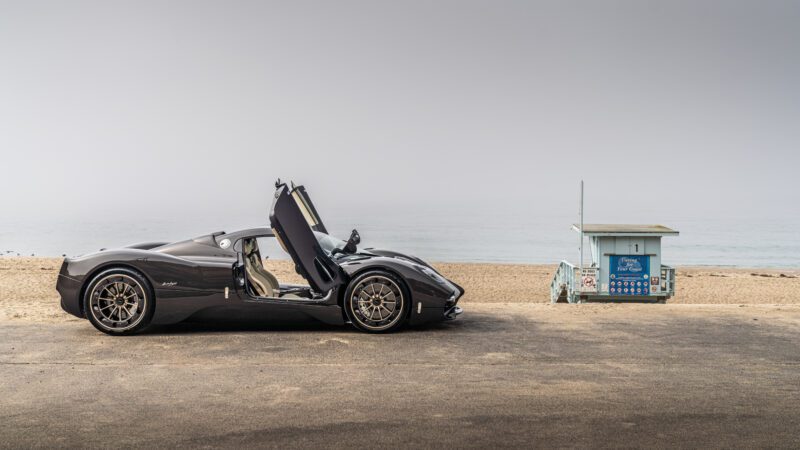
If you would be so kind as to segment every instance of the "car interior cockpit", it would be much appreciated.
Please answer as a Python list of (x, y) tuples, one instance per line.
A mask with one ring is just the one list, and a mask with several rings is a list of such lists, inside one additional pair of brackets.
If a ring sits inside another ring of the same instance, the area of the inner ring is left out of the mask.
[(258, 244), (258, 240), (255, 236), (243, 239), (242, 250), (244, 261), (246, 289), (251, 296), (259, 298), (309, 300), (314, 298), (313, 294), (309, 286), (284, 284), (280, 284), (276, 276), (269, 272), (264, 266), (263, 262), (268, 257), (262, 257)]

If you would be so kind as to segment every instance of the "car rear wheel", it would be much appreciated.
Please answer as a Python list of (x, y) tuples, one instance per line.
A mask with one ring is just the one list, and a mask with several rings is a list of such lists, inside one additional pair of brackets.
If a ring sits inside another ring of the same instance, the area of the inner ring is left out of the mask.
[(345, 294), (344, 304), (347, 315), (354, 326), (360, 330), (373, 333), (382, 333), (396, 331), (405, 323), (410, 302), (410, 298), (403, 282), (393, 274), (383, 271), (370, 271), (356, 277), (349, 285)]
[(84, 310), (88, 319), (98, 330), (111, 335), (124, 335), (133, 334), (142, 330), (150, 324), (154, 310), (154, 300), (151, 287), (147, 280), (137, 272), (122, 268), (117, 268), (104, 271), (95, 276), (89, 284), (84, 295)]

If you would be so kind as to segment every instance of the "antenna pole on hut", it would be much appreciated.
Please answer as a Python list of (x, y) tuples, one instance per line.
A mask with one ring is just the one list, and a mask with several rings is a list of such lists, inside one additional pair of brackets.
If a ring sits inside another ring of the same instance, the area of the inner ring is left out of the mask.
[(580, 185), (580, 192), (579, 215), (579, 227), (580, 225), (579, 236), (580, 241), (579, 244), (579, 266), (582, 271), (583, 267), (583, 253), (584, 231), (584, 182), (585, 181), (581, 180)]

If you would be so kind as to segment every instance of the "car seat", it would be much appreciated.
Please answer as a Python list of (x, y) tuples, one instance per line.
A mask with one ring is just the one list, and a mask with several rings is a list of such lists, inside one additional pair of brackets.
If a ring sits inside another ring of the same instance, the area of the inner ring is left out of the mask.
[(257, 243), (255, 238), (245, 239), (243, 247), (245, 259), (245, 268), (249, 286), (253, 294), (260, 297), (275, 297), (276, 293), (279, 289), (279, 284), (276, 277), (264, 269)]

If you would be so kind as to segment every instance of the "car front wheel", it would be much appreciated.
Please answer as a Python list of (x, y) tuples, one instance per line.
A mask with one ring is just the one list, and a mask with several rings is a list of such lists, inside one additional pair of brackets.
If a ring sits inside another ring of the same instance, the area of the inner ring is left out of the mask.
[(383, 271), (370, 271), (356, 277), (349, 285), (345, 294), (344, 304), (347, 315), (354, 326), (360, 330), (373, 333), (382, 333), (395, 331), (404, 325), (410, 303), (410, 297), (403, 281), (393, 274)]

